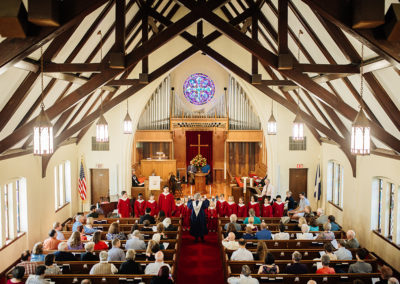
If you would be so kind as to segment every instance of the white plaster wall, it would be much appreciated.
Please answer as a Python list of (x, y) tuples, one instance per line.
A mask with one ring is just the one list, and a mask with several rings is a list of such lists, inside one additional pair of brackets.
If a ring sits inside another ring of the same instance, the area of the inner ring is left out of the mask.
[[(27, 191), (28, 232), (21, 238), (0, 252), (0, 259), (8, 261), (0, 261), (0, 271), (2, 271), (18, 258), (24, 249), (31, 249), (37, 241), (45, 239), (54, 222), (57, 221), (63, 222), (74, 214), (79, 210), (78, 204), (77, 183), (79, 164), (77, 156), (77, 145), (71, 144), (58, 149), (50, 160), (46, 173), (46, 177), (42, 180), (41, 158), (33, 155), (28, 155), (2, 161), (0, 161), (0, 185), (4, 185), (13, 179), (26, 177)], [(71, 164), (71, 203), (57, 212), (55, 212), (54, 191), (54, 167), (68, 159)]]

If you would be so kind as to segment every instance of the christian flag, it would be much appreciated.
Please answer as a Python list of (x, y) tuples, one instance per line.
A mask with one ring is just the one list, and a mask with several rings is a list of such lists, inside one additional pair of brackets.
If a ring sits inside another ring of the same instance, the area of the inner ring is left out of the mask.
[(83, 200), (83, 202), (86, 198), (87, 190), (86, 183), (86, 179), (83, 164), (83, 160), (81, 160), (80, 167), (79, 177), (78, 182), (78, 190), (81, 200)]
[(318, 199), (316, 200), (320, 200), (321, 194), (321, 180), (320, 169), (320, 165), (318, 164), (316, 172), (315, 180), (314, 197)]

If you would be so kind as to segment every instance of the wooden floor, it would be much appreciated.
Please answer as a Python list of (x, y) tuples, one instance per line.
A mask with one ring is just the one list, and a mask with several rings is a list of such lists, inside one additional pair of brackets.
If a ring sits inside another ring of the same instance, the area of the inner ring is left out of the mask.
[[(215, 183), (211, 185), (206, 185), (206, 190), (207, 194), (206, 194), (208, 198), (209, 198), (217, 195), (224, 194), (226, 200), (229, 195), (231, 195), (231, 190), (229, 186), (225, 183)], [(195, 187), (196, 186), (192, 185), (183, 184), (182, 186), (182, 190), (183, 196), (187, 196), (195, 194)]]

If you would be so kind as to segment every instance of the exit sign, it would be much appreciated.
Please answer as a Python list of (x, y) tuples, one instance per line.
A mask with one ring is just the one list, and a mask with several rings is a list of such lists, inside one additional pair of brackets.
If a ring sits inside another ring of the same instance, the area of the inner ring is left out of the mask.
[(297, 164), (296, 168), (303, 168), (303, 164)]

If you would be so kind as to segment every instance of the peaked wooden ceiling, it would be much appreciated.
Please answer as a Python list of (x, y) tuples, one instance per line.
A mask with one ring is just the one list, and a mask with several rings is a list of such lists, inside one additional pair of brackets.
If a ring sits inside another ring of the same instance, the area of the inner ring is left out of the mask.
[[(59, 27), (36, 27), (36, 32), (24, 39), (8, 38), (0, 41), (0, 73), (13, 72), (17, 68), (25, 70), (26, 74), (21, 83), (8, 98), (0, 112), (0, 159), (5, 159), (32, 152), (32, 128), (41, 103), (40, 91), (33, 94), (33, 88), (39, 84), (40, 68), (37, 52), (41, 46), (45, 47), (44, 58), (44, 70), (47, 81), (43, 94), (51, 104), (46, 103), (47, 114), (54, 124), (55, 144), (56, 149), (64, 143), (78, 143), (100, 115), (99, 97), (104, 96), (103, 109), (105, 113), (200, 50), (220, 63), (233, 73), (294, 113), (298, 110), (299, 99), (301, 114), (311, 132), (319, 142), (328, 139), (338, 144), (348, 158), (355, 174), (356, 158), (350, 154), (350, 125), (358, 113), (357, 105), (350, 105), (338, 89), (339, 84), (345, 86), (356, 102), (364, 105), (371, 124), (371, 131), (375, 141), (391, 149), (383, 154), (397, 159), (400, 149), (400, 136), (387, 130), (377, 112), (384, 112), (396, 130), (400, 131), (400, 114), (398, 106), (375, 74), (379, 69), (390, 68), (400, 76), (400, 50), (398, 44), (383, 40), (373, 29), (353, 30), (348, 15), (339, 13), (341, 9), (346, 9), (349, 1), (335, 0), (328, 1), (333, 5), (320, 4), (327, 1), (309, 0), (230, 0), (197, 1), (191, 0), (113, 0), (69, 0), (69, 8), (61, 10), (63, 20)], [(251, 54), (251, 73), (227, 58), (224, 54), (212, 48), (210, 44), (223, 35)], [(178, 36), (187, 41), (191, 46), (153, 71), (149, 72), (149, 55)], [(351, 76), (360, 73), (361, 57), (354, 45), (355, 40), (362, 42), (375, 56), (364, 62), (364, 78), (370, 91), (375, 99), (372, 103), (361, 98), (358, 88), (351, 80)], [(100, 26), (103, 32), (103, 61), (99, 61), (100, 43), (95, 39)], [(344, 59), (337, 60), (326, 43), (325, 33)], [(109, 62), (122, 55), (125, 62), (124, 68), (111, 68)], [(203, 20), (216, 29), (207, 35), (203, 35)], [(141, 63), (140, 78), (132, 78), (133, 71)], [(192, 24), (197, 24), (197, 34), (192, 34), (187, 31)], [(263, 67), (270, 78), (261, 78), (259, 67)], [(24, 110), (19, 110), (29, 98), (32, 103)], [(308, 47), (312, 43), (319, 54), (313, 54)], [(306, 33), (301, 38), (297, 35), (299, 27)], [(13, 121), (15, 125), (11, 131), (4, 130)], [(301, 55), (301, 63), (296, 61), (298, 48)], [(319, 28), (309, 22), (311, 18), (318, 22)], [(44, 170), (50, 157), (43, 159)], [(274, 91), (270, 86), (278, 86), (279, 92)], [(128, 85), (127, 89), (122, 92), (121, 87)], [(378, 148), (373, 142), (373, 150)]]

